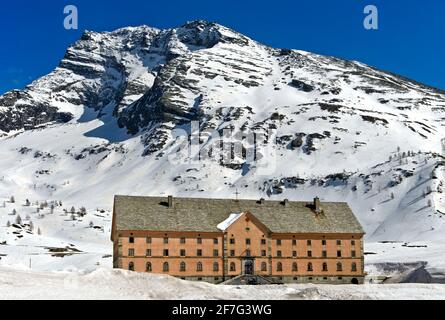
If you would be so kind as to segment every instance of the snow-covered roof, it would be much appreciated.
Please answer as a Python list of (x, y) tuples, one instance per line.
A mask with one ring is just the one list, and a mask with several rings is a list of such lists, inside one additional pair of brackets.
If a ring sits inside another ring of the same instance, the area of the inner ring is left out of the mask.
[(225, 220), (217, 226), (218, 229), (222, 231), (225, 231), (242, 216), (242, 213), (233, 213)]

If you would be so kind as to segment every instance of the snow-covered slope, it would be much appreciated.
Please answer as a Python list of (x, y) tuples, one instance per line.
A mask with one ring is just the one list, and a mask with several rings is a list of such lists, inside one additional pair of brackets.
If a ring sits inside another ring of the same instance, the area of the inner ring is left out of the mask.
[[(196, 21), (172, 30), (160, 30), (144, 26), (127, 28), (105, 33), (85, 32), (81, 39), (68, 49), (58, 68), (21, 91), (13, 91), (0, 98), (0, 197), (6, 201), (15, 195), (18, 213), (24, 215), (21, 205), (26, 201), (63, 201), (65, 208), (86, 206), (90, 212), (98, 208), (111, 209), (114, 194), (213, 197), (235, 197), (236, 191), (244, 198), (288, 198), (294, 200), (308, 200), (318, 195), (323, 201), (348, 201), (365, 227), (369, 240), (398, 240), (405, 241), (442, 239), (445, 230), (444, 163), (441, 142), (445, 135), (445, 92), (415, 82), (356, 62), (318, 55), (303, 51), (269, 48), (219, 24)], [(254, 132), (267, 138), (261, 147), (269, 147), (268, 154), (246, 142), (236, 144), (245, 152), (228, 164), (211, 158), (211, 152), (219, 143), (211, 133), (225, 130), (242, 135)], [(175, 129), (192, 130), (190, 121), (197, 121), (201, 135), (189, 138), (202, 144), (197, 149), (200, 155), (182, 153), (172, 162), (172, 158), (185, 141), (175, 136)], [(244, 153), (254, 153), (257, 160), (268, 165), (267, 171), (245, 160)], [(6, 218), (14, 207), (7, 202), (1, 213)]]
[(378, 299), (395, 300), (429, 300), (434, 299), (441, 300), (445, 299), (445, 286), (436, 284), (372, 285), (355, 286), (351, 285), (344, 286), (316, 285), (255, 286), (219, 286), (203, 283), (189, 282), (166, 276), (146, 274), (141, 274), (119, 270), (112, 270), (100, 268), (94, 272), (85, 274), (62, 272), (45, 273), (41, 272), (21, 271), (1, 267), (0, 272), (0, 299), (15, 299), (38, 300), (42, 299), (57, 300), (86, 300), (90, 299), (107, 300), (113, 299), (128, 300), (239, 300), (360, 300), (374, 300)]

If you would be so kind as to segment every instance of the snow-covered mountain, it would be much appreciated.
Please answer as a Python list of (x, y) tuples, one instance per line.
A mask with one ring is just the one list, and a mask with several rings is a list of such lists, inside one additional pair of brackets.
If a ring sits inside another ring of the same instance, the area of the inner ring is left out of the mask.
[[(445, 92), (363, 64), (296, 50), (270, 48), (220, 25), (203, 21), (194, 21), (175, 29), (159, 30), (145, 26), (126, 28), (104, 33), (85, 32), (80, 40), (70, 47), (57, 69), (22, 90), (9, 92), (0, 98), (0, 198), (8, 199), (13, 194), (19, 203), (25, 200), (62, 200), (66, 205), (111, 208), (114, 194), (214, 197), (233, 197), (254, 198), (267, 197), (280, 199), (307, 200), (319, 195), (324, 200), (349, 202), (372, 240), (442, 240), (445, 229), (444, 159), (441, 142), (445, 135)], [(225, 130), (240, 136), (253, 132), (266, 138), (254, 148), (247, 139), (233, 145), (240, 147), (241, 155), (229, 163), (210, 157), (220, 141), (210, 134)], [(191, 134), (188, 140), (199, 143), (198, 154), (181, 152), (174, 162), (171, 157), (184, 148), (184, 140), (174, 135), (179, 128)], [(245, 160), (251, 153), (258, 162), (269, 165), (266, 171)], [(201, 134), (192, 134), (197, 130), (190, 121), (197, 122)]]

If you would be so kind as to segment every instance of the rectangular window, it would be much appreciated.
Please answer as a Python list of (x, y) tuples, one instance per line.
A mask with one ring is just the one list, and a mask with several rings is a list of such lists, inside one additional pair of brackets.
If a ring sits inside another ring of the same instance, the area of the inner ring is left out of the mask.
[(292, 242), (292, 245), (295, 246), (297, 245), (297, 240), (294, 239)]
[(230, 251), (230, 256), (233, 257), (235, 256), (235, 251), (233, 250)]
[(181, 257), (185, 257), (186, 255), (186, 250), (182, 249), (180, 251), (180, 255)]
[(214, 240), (214, 244), (217, 245), (219, 242), (218, 238), (215, 238)]
[(164, 256), (167, 257), (169, 256), (169, 250), (167, 249), (165, 249), (163, 253)]
[(276, 242), (277, 246), (281, 246), (282, 245), (282, 241), (283, 240), (280, 239), (276, 240)]
[(134, 237), (129, 237), (129, 243), (134, 244), (135, 242)]
[(339, 247), (342, 243), (342, 241), (341, 240), (337, 240), (337, 244)]
[(214, 250), (213, 252), (213, 256), (216, 257), (220, 256), (219, 255), (219, 251), (218, 250)]
[(292, 254), (293, 257), (297, 257), (297, 251), (293, 251)]
[(152, 242), (152, 238), (151, 237), (147, 237), (146, 239), (146, 243), (149, 244), (153, 243)]
[(266, 257), (267, 253), (266, 254), (266, 250), (262, 250), (261, 253), (262, 256), (265, 257)]
[(128, 256), (130, 257), (134, 257), (135, 255), (135, 250), (133, 249), (129, 249), (128, 252)]
[(235, 244), (235, 239), (233, 238), (230, 239), (230, 244)]
[(246, 239), (246, 245), (250, 245), (251, 243), (251, 239)]
[(356, 251), (352, 251), (351, 253), (351, 257), (355, 258), (356, 256)]
[(261, 245), (266, 245), (266, 239), (261, 239)]
[(339, 251), (337, 251), (337, 257), (342, 257), (342, 253), (339, 249)]
[(322, 240), (322, 245), (324, 246), (328, 245), (327, 244), (326, 240)]
[(354, 240), (351, 241), (351, 246), (355, 246), (356, 245), (356, 241)]
[(197, 256), (200, 257), (202, 256), (202, 251), (203, 250), (199, 249), (197, 251)]
[(322, 257), (325, 258), (327, 257), (327, 251), (322, 251)]
[(180, 241), (181, 244), (186, 244), (186, 238), (181, 238)]
[(282, 257), (282, 251), (277, 251), (277, 257)]
[(307, 246), (311, 246), (312, 245), (312, 241), (311, 240), (307, 240)]
[(198, 238), (197, 240), (197, 244), (202, 244), (202, 238)]
[(169, 239), (170, 238), (166, 237), (164, 239), (164, 244), (168, 244), (169, 243)]
[(312, 257), (312, 251), (308, 251), (308, 257)]
[(152, 250), (151, 249), (147, 249), (146, 251), (146, 255), (147, 257), (151, 257), (152, 255)]

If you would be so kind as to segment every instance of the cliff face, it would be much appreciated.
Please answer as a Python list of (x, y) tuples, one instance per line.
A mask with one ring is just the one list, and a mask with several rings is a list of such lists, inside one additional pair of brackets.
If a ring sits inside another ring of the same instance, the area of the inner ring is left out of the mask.
[[(319, 194), (327, 200), (350, 202), (369, 232), (385, 237), (390, 226), (400, 223), (400, 212), (407, 212), (408, 229), (417, 222), (416, 211), (439, 218), (443, 212), (441, 140), (445, 135), (445, 92), (356, 62), (295, 50), (270, 48), (220, 25), (203, 21), (193, 21), (175, 29), (160, 30), (144, 26), (126, 28), (104, 33), (85, 32), (80, 40), (70, 47), (56, 70), (20, 91), (9, 92), (0, 98), (0, 150), (5, 156), (0, 159), (0, 168), (5, 168), (4, 190), (16, 188), (17, 174), (24, 185), (40, 185), (40, 192), (47, 195), (79, 198), (95, 192), (97, 202), (106, 201), (117, 193), (197, 195), (232, 197), (237, 187), (244, 197), (288, 197), (295, 200), (308, 200)], [(219, 142), (211, 133), (220, 133), (225, 129), (241, 137), (253, 132), (267, 136), (263, 146), (270, 147), (271, 154), (252, 147), (246, 139), (237, 142), (242, 154), (228, 163), (210, 159), (213, 149)], [(179, 155), (179, 164), (172, 165), (170, 157), (185, 145), (174, 133), (180, 128), (191, 134), (191, 121), (195, 121), (201, 132), (195, 139), (200, 142), (198, 154)], [(274, 166), (266, 173), (260, 173), (257, 166), (245, 160), (253, 151), (256, 158)], [(425, 218), (414, 233), (424, 229), (438, 228), (438, 224)], [(43, 170), (49, 175), (35, 175)]]

